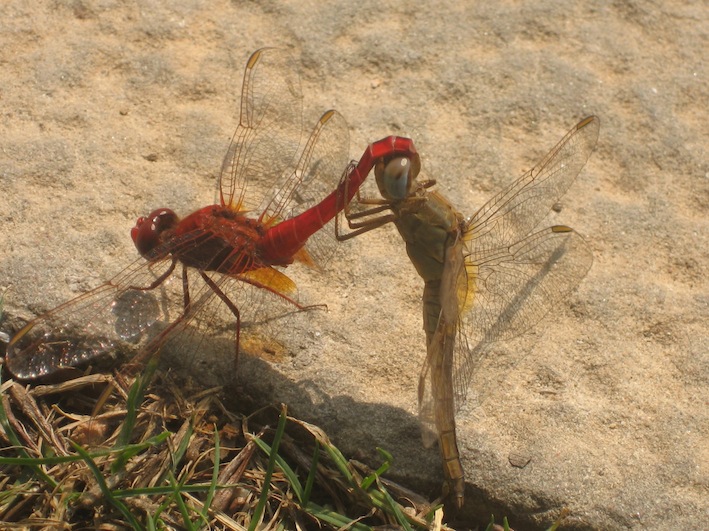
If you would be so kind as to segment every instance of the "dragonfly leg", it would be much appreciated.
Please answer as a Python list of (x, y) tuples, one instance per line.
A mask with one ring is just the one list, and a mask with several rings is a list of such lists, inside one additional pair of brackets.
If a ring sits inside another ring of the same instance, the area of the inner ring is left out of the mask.
[(367, 219), (363, 221), (354, 221), (376, 215), (391, 209), (391, 203), (385, 200), (371, 199), (359, 199), (358, 193), (358, 202), (361, 204), (368, 204), (377, 205), (372, 208), (357, 212), (351, 212), (348, 203), (343, 210), (348, 226), (351, 231), (348, 233), (342, 232), (340, 216), (336, 217), (335, 227), (336, 237), (339, 241), (345, 241), (361, 234), (377, 228), (396, 220), (396, 216), (393, 212), (378, 217)]
[(362, 218), (376, 214), (391, 209), (390, 205), (387, 203), (370, 209), (358, 212), (346, 212), (345, 214), (348, 221), (348, 225), (352, 228), (357, 225), (357, 222), (352, 221), (354, 220)]
[(336, 221), (336, 237), (338, 241), (344, 241), (369, 231), (373, 230), (396, 220), (396, 216), (392, 213), (362, 222), (351, 223), (348, 219), (348, 224), (352, 231), (347, 233), (341, 232), (340, 222)]
[(190, 305), (189, 284), (186, 267), (183, 267), (182, 270), (183, 297), (183, 308), (184, 306), (183, 315), (186, 316), (189, 310)]
[(241, 329), (240, 313), (237, 307), (207, 274), (200, 270), (199, 273), (205, 282), (226, 305), (235, 317), (236, 321), (235, 347), (235, 364), (238, 364), (240, 337), (240, 327)]
[[(190, 307), (189, 285), (186, 267), (183, 266), (182, 271), (183, 303), (183, 312), (181, 317), (177, 319), (153, 339), (150, 342), (141, 352), (134, 356), (129, 365), (128, 374), (132, 374), (136, 367), (139, 368), (143, 366), (147, 360), (152, 359), (160, 355), (160, 349), (164, 339), (188, 314)], [(162, 283), (174, 270), (178, 261), (173, 259), (168, 269), (162, 274), (149, 287), (136, 287), (132, 286), (127, 289), (133, 289), (143, 291), (147, 291), (153, 289)]]

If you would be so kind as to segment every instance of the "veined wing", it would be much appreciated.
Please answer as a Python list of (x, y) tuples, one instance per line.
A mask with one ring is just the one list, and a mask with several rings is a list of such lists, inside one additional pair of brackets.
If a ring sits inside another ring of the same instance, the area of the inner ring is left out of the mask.
[(240, 210), (253, 210), (261, 204), (264, 193), (275, 185), (286, 171), (294, 166), (302, 135), (302, 95), (299, 75), (290, 54), (283, 50), (271, 48), (263, 48), (252, 54), (245, 69), (242, 89), (240, 121), (223, 162), (218, 186), (221, 204)]
[(537, 165), (495, 196), (470, 218), (466, 241), (471, 253), (493, 252), (501, 246), (507, 246), (517, 243), (530, 233), (548, 213), (551, 208), (567, 191), (588, 159), (596, 144), (599, 131), (600, 121), (596, 116), (590, 116), (578, 123)]
[[(281, 220), (293, 218), (311, 209), (336, 189), (341, 175), (348, 165), (349, 155), (349, 133), (346, 121), (337, 111), (331, 110), (323, 114), (314, 128), (293, 171), (287, 174), (279, 185), (275, 187), (262, 208), (261, 220), (267, 225), (271, 225)], [(308, 238), (306, 248), (317, 264), (323, 265), (337, 246), (334, 230), (319, 230)], [(333, 219), (336, 213), (334, 207), (323, 212), (312, 210), (312, 215), (319, 218), (313, 222), (322, 227)], [(292, 238), (302, 242), (303, 236), (298, 231), (298, 226), (294, 226)]]
[[(165, 345), (189, 359), (205, 338), (214, 336), (230, 329), (232, 358), (236, 356), (234, 336), (236, 329), (235, 317), (230, 309), (204, 280), (198, 270), (176, 265), (174, 257), (198, 243), (204, 245), (209, 235), (202, 231), (193, 231), (154, 250), (149, 261), (139, 258), (115, 277), (96, 288), (57, 307), (31, 321), (13, 337), (8, 346), (5, 363), (9, 371), (19, 379), (35, 379), (124, 350), (138, 351), (137, 360), (144, 361)], [(242, 329), (256, 322), (266, 323), (292, 311), (296, 295), (294, 283), (283, 274), (270, 268), (263, 267), (240, 275), (210, 274), (213, 284), (226, 294), (236, 308), (241, 308)], [(185, 312), (185, 284), (189, 290), (189, 310)]]
[(31, 321), (13, 337), (8, 346), (5, 363), (9, 371), (19, 379), (35, 379), (58, 371), (64, 368), (76, 366), (116, 351), (121, 346), (140, 343), (153, 332), (154, 323), (165, 318), (153, 290), (146, 290), (163, 275), (169, 275), (173, 260), (167, 257), (154, 263), (148, 263), (141, 257), (116, 276), (98, 287), (55, 308)]
[[(301, 309), (295, 300), (296, 295), (294, 283), (276, 269), (267, 267), (236, 275), (227, 275), (215, 272), (201, 272), (193, 268), (183, 268), (189, 287), (191, 299), (188, 311), (180, 318), (172, 322), (142, 350), (138, 357), (142, 361), (161, 351), (188, 373), (206, 376), (211, 372), (211, 380), (224, 381), (237, 370), (237, 345), (243, 350), (261, 352), (264, 348), (275, 353), (282, 345), (277, 341), (282, 338), (286, 322)], [(182, 287), (172, 295), (171, 300), (179, 300)], [(216, 363), (203, 364), (214, 359)]]
[(581, 237), (569, 227), (554, 226), (529, 234), (554, 204), (566, 191), (588, 159), (596, 144), (599, 128), (599, 118), (591, 116), (581, 121), (551, 150), (537, 166), (493, 198), (469, 220), (464, 236), (466, 277), (459, 282), (460, 318), (454, 366), (456, 405), (460, 405), (464, 399), (476, 364), (490, 343), (519, 336), (532, 328), (580, 282), (592, 265), (593, 255)]
[(527, 332), (564, 299), (576, 286), (587, 273), (593, 263), (593, 254), (581, 237), (569, 227), (553, 226), (537, 232), (519, 242), (495, 252), (468, 254), (465, 258), (467, 276), (466, 281), (469, 297), (462, 306), (455, 357), (454, 374), (456, 401), (458, 407), (464, 399), (477, 362), (490, 343), (513, 338)]

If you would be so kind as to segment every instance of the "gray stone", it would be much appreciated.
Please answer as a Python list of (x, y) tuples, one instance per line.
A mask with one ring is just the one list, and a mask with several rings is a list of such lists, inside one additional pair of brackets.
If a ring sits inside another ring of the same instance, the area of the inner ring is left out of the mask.
[[(595, 254), (595, 265), (576, 291), (536, 328), (535, 335), (499, 345), (482, 360), (471, 385), (469, 401), (457, 417), (461, 450), (467, 477), (467, 506), (459, 518), (506, 515), (517, 528), (547, 527), (563, 508), (569, 508), (568, 529), (700, 529), (709, 522), (709, 211), (707, 25), (709, 10), (702, 2), (537, 2), (531, 3), (397, 2), (266, 3), (210, 2), (54, 2), (46, 5), (17, 0), (4, 3), (0, 27), (1, 101), (0, 200), (0, 287), (10, 286), (3, 309), (13, 325), (99, 284), (137, 257), (128, 233), (137, 217), (165, 205), (183, 214), (212, 202), (220, 162), (236, 123), (243, 65), (252, 51), (267, 44), (292, 48), (304, 84), (306, 125), (328, 108), (337, 108), (351, 124), (350, 156), (357, 159), (368, 143), (391, 134), (413, 137), (422, 156), (424, 171), (464, 214), (471, 214), (503, 186), (534, 164), (581, 117), (596, 113), (602, 120), (597, 150), (549, 222), (569, 224), (586, 237)], [(294, 321), (287, 343), (291, 355), (274, 363), (242, 355), (237, 388), (261, 402), (286, 401), (299, 416), (320, 424), (346, 452), (373, 455), (377, 445), (395, 454), (394, 476), (437, 496), (442, 478), (437, 450), (422, 448), (416, 420), (416, 379), (425, 354), (420, 305), (421, 285), (392, 226), (345, 243), (323, 274), (290, 268), (303, 298), (329, 307)], [(202, 363), (219, 382), (234, 373), (228, 361)]]

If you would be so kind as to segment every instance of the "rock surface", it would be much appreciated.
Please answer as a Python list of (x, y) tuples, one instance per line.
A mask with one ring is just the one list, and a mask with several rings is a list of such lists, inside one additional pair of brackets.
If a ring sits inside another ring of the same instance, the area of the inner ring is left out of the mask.
[[(9, 327), (100, 283), (136, 257), (128, 232), (137, 217), (164, 205), (186, 213), (213, 201), (213, 185), (236, 122), (243, 65), (252, 51), (267, 44), (291, 48), (304, 85), (306, 124), (328, 108), (338, 108), (350, 123), (352, 158), (358, 158), (368, 142), (393, 134), (415, 138), (426, 173), (439, 181), (439, 187), (466, 215), (545, 154), (575, 122), (590, 113), (601, 116), (598, 148), (550, 221), (571, 225), (587, 237), (596, 261), (577, 291), (537, 327), (535, 337), (501, 345), (483, 360), (471, 386), (469, 403), (458, 415), (460, 444), (467, 476), (467, 507), (455, 520), (506, 515), (518, 530), (548, 526), (564, 507), (570, 509), (566, 529), (699, 529), (709, 521), (709, 144), (707, 59), (709, 10), (704, 2), (509, 2), (469, 5), (463, 2), (346, 2), (54, 1), (4, 1), (0, 21), (1, 104), (0, 199), (0, 288), (10, 286), (4, 305)], [(292, 330), (292, 357), (273, 364), (244, 356), (240, 368), (239, 388), (261, 401), (286, 401), (301, 417), (320, 423), (345, 451), (369, 454), (379, 445), (395, 455), (395, 476), (436, 496), (442, 477), (437, 451), (422, 449), (416, 421), (416, 381), (425, 350), (420, 318), (421, 285), (392, 226), (347, 243), (323, 275), (294, 270), (302, 295), (329, 307)]]

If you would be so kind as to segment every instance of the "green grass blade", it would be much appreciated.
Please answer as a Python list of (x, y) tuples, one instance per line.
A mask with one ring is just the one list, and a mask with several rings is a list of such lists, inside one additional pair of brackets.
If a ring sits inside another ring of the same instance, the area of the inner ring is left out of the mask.
[[(168, 495), (174, 492), (174, 487), (167, 485), (161, 485), (163, 486), (145, 487), (126, 489), (117, 489), (113, 490), (113, 495), (117, 498), (125, 498), (137, 496), (153, 496)], [(212, 489), (213, 484), (204, 484), (182, 485), (181, 490), (182, 492), (193, 493), (207, 493)], [(224, 485), (226, 486), (219, 486), (216, 488), (230, 488), (234, 486)]]
[(299, 481), (297, 474), (295, 472), (285, 460), (274, 452), (272, 447), (268, 445), (268, 443), (257, 437), (252, 437), (254, 442), (270, 459), (275, 455), (276, 464), (283, 472), (292, 488), (295, 495), (302, 505), (305, 498), (303, 488)]
[(312, 460), (312, 464), (307, 478), (305, 487), (301, 501), (301, 502), (306, 507), (309, 503), (312, 490), (317, 473), (317, 468), (319, 460), (320, 443), (316, 440), (315, 443), (315, 447)]
[(352, 485), (356, 484), (352, 473), (349, 468), (347, 459), (343, 455), (333, 444), (325, 444), (324, 446), (326, 451), (335, 464), (341, 474), (345, 477), (346, 481)]
[[(157, 357), (153, 356), (148, 362), (145, 369), (136, 379), (131, 388), (127, 399), (126, 408), (127, 412), (115, 445), (116, 448), (121, 448), (129, 444), (134, 431), (138, 413), (146, 392), (148, 386), (152, 380), (153, 375), (157, 367)], [(117, 459), (112, 466), (112, 471), (114, 472), (124, 467), (126, 460), (133, 456), (129, 456), (125, 459)]]
[(268, 497), (271, 479), (276, 463), (276, 459), (279, 445), (283, 435), (287, 418), (287, 407), (284, 403), (282, 407), (277, 428), (275, 434), (271, 452), (268, 463), (264, 480), (264, 486), (249, 526), (249, 531), (255, 531), (256, 528), (262, 517)]
[(393, 459), (392, 454), (381, 448), (377, 447), (376, 449), (383, 458), (384, 462), (376, 471), (365, 478), (362, 482), (361, 486), (363, 490), (368, 490), (371, 485), (389, 469)]
[(183, 518), (183, 524), (189, 531), (196, 529), (190, 518), (190, 513), (189, 509), (186, 505), (182, 496), (182, 489), (183, 485), (175, 479), (174, 475), (170, 471), (169, 478), (170, 484), (172, 488), (173, 499), (177, 505)]
[(112, 492), (106, 483), (102, 474), (95, 462), (88, 453), (79, 445), (71, 441), (69, 441), (73, 448), (82, 458), (94, 476), (102, 493), (108, 502), (117, 509), (132, 526), (136, 530), (144, 529), (131, 513), (129, 509), (118, 499), (114, 497)]
[(220, 443), (219, 432), (216, 425), (214, 427), (214, 464), (210, 486), (204, 503), (204, 507), (202, 513), (203, 519), (208, 523), (209, 507), (210, 507), (218, 485), (218, 481), (220, 461)]
[[(0, 457), (0, 465), (13, 465), (29, 467), (33, 467), (39, 465), (54, 465), (79, 461), (83, 460), (82, 456), (78, 455), (68, 455), (66, 456), (58, 456), (37, 458), (31, 457)], [(137, 454), (152, 446), (161, 445), (170, 434), (169, 432), (163, 432), (140, 443), (129, 445), (123, 448), (115, 448), (107, 450), (97, 450), (89, 453), (93, 460), (98, 457), (104, 457), (111, 454), (127, 452), (132, 456)], [(19, 445), (18, 452), (27, 455), (26, 451)]]
[[(171, 452), (171, 463), (172, 467), (164, 472), (157, 483), (162, 483), (168, 480), (167, 474), (172, 471), (173, 475), (177, 473), (179, 463), (181, 463), (188, 448), (190, 440), (194, 432), (194, 425), (193, 423), (194, 419), (193, 416), (190, 420), (189, 427), (179, 442), (177, 447), (173, 454)], [(170, 435), (174, 435), (172, 432)]]
[(319, 521), (326, 522), (339, 529), (344, 529), (358, 531), (372, 531), (372, 527), (363, 524), (329, 509), (320, 506), (314, 503), (310, 503), (306, 508), (307, 512)]
[(377, 478), (377, 485), (380, 492), (382, 493), (391, 513), (395, 518), (398, 524), (406, 531), (413, 531), (413, 530), (405, 514), (401, 510), (400, 505), (394, 500), (386, 489)]

